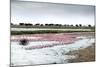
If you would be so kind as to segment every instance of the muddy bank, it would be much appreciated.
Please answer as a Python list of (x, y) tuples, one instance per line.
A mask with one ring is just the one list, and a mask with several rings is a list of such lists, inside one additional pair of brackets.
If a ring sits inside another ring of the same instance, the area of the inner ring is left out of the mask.
[(95, 43), (92, 43), (92, 45), (87, 47), (87, 48), (77, 50), (71, 51), (65, 54), (68, 55), (73, 55), (77, 57), (74, 59), (69, 59), (68, 61), (69, 63), (80, 62), (86, 62), (95, 61)]

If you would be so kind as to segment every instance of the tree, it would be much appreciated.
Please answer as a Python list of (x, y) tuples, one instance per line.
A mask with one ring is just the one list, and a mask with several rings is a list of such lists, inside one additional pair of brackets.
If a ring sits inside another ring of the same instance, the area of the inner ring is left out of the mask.
[(19, 23), (19, 25), (24, 25), (24, 23)]
[(45, 26), (48, 26), (48, 24), (45, 24)]
[(24, 25), (28, 26), (32, 26), (34, 24), (27, 23)]
[(40, 26), (43, 26), (43, 24), (40, 24)]
[(55, 24), (48, 24), (49, 26), (53, 26)]
[(69, 25), (72, 27), (73, 27), (73, 25)]
[(82, 24), (79, 24), (79, 27), (82, 27)]
[(41, 25), (38, 23), (34, 25), (39, 26)]
[(74, 25), (77, 27), (78, 27), (78, 24)]
[(55, 26), (59, 26), (59, 24), (55, 24)]
[(66, 25), (68, 27), (71, 25)]
[(65, 26), (66, 26), (66, 24), (62, 25)]

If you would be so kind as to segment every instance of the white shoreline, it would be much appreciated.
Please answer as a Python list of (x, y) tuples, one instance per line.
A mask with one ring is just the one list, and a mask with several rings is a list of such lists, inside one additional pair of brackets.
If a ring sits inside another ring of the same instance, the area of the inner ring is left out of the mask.
[(23, 46), (17, 45), (11, 45), (11, 63), (15, 64), (14, 65), (14, 66), (17, 65), (30, 65), (45, 64), (60, 63), (67, 63), (67, 60), (71, 58), (71, 59), (76, 57), (73, 56), (63, 55), (70, 51), (81, 49), (85, 48), (91, 45), (92, 42), (93, 44), (95, 40), (93, 39), (86, 38), (82, 38), (82, 40), (77, 41), (74, 43), (66, 45), (59, 46), (55, 46), (53, 47), (40, 49), (30, 50), (26, 50), (23, 48), (21, 47)]

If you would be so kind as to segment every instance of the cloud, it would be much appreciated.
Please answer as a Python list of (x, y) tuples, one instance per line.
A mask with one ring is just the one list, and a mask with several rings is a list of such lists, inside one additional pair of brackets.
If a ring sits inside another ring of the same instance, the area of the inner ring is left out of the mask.
[(11, 2), (11, 22), (16, 23), (25, 22), (34, 23), (32, 24), (37, 23), (55, 23), (70, 24), (92, 24), (92, 26), (95, 22), (94, 23), (95, 18), (94, 20), (95, 13), (94, 15), (95, 11), (95, 7), (94, 6), (86, 5), (82, 6), (84, 5), (76, 5), (62, 4), (46, 3), (35, 2), (29, 1), (21, 1), (15, 0)]

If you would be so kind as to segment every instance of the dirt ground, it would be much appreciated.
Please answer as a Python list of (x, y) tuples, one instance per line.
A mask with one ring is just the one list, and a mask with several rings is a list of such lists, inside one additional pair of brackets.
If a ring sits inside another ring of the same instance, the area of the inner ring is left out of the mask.
[(75, 55), (77, 57), (74, 59), (72, 59), (68, 61), (69, 63), (80, 62), (86, 62), (95, 61), (95, 43), (92, 44), (92, 45), (84, 49), (77, 50), (73, 51), (71, 51), (68, 53), (66, 54), (69, 55)]

